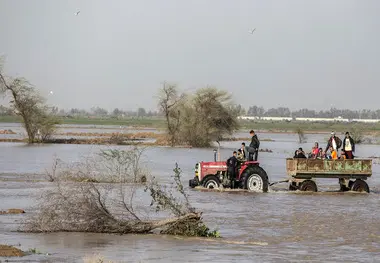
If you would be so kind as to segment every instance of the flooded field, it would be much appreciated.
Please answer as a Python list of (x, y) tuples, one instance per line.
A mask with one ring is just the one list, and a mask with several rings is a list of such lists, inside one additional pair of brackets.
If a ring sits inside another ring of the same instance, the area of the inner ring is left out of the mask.
[[(132, 133), (148, 132), (161, 133), (163, 132), (153, 128), (145, 128), (137, 129), (133, 127), (126, 126), (104, 125), (76, 125), (62, 124), (58, 126), (56, 133), (60, 135), (55, 135), (54, 138), (67, 138), (78, 138), (82, 137), (89, 138), (95, 138), (92, 136), (84, 136), (68, 135), (71, 133), (87, 133), (85, 134), (98, 133), (108, 134), (117, 133)], [(26, 137), (26, 134), (25, 130), (20, 123), (0, 123), (0, 130), (12, 131), (12, 134), (0, 134), (0, 139), (21, 139)]]
[[(337, 180), (333, 179), (318, 180), (319, 193), (287, 192), (287, 184), (279, 184), (272, 187), (268, 193), (216, 192), (203, 192), (189, 189), (191, 201), (195, 207), (202, 211), (207, 224), (214, 228), (218, 228), (223, 238), (214, 240), (151, 235), (116, 235), (76, 233), (29, 234), (15, 232), (20, 226), (21, 220), (33, 214), (37, 198), (52, 185), (41, 176), (46, 168), (51, 167), (54, 154), (67, 163), (78, 162), (81, 158), (109, 146), (79, 145), (37, 145), (29, 146), (18, 143), (0, 143), (0, 210), (15, 208), (25, 209), (26, 213), (21, 215), (0, 215), (0, 243), (14, 245), (25, 251), (35, 248), (42, 253), (19, 258), (10, 258), (8, 262), (83, 262), (83, 256), (99, 253), (108, 259), (118, 262), (310, 262), (378, 262), (380, 257), (380, 165), (373, 164), (373, 176), (367, 181), (371, 190), (371, 194), (340, 193)], [(195, 162), (213, 159), (213, 149), (150, 147), (145, 150), (143, 161), (149, 168), (152, 174), (162, 182), (171, 183), (172, 170), (177, 162), (183, 171), (183, 179), (185, 186), (193, 176)], [(262, 141), (260, 148), (272, 149), (273, 153), (259, 153), (259, 160), (262, 166), (267, 172), (271, 182), (286, 179), (285, 158), (292, 157), (295, 149), (301, 146), (306, 150), (310, 149), (316, 140), (324, 147), (328, 134), (307, 135), (307, 143), (300, 145), (295, 134), (259, 134), (259, 138), (275, 140), (270, 142)], [(380, 156), (380, 147), (376, 145), (358, 145), (356, 155), (361, 157)], [(221, 147), (222, 159), (227, 159), (235, 148), (239, 148), (240, 142), (222, 142)], [(0, 129), (22, 130), (18, 125), (10, 124), (0, 125)], [(82, 130), (88, 133), (88, 129), (81, 127), (64, 127), (64, 130)], [(103, 132), (95, 127), (86, 127), (95, 132)], [(246, 133), (238, 133), (235, 137), (248, 137)], [(117, 128), (107, 127), (111, 130)]]

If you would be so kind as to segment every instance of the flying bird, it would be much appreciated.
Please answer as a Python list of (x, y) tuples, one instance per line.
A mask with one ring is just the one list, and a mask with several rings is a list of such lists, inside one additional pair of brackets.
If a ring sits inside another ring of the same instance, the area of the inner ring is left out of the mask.
[(255, 27), (254, 29), (249, 31), (250, 34), (254, 34), (253, 33), (256, 29)]
[(78, 11), (74, 13), (76, 14), (74, 15), (78, 16), (80, 12), (81, 11)]

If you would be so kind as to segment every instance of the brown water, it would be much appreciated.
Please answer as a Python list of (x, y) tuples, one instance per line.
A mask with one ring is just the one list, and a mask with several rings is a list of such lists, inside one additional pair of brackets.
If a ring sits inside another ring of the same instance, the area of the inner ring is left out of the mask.
[[(367, 181), (371, 189), (371, 194), (338, 193), (338, 183), (335, 179), (317, 181), (320, 192), (313, 194), (294, 192), (288, 192), (286, 183), (272, 188), (269, 193), (231, 193), (190, 191), (191, 202), (204, 213), (205, 221), (213, 228), (219, 229), (223, 239), (217, 240), (150, 235), (143, 236), (72, 233), (28, 234), (14, 232), (20, 225), (21, 220), (33, 213), (32, 208), (38, 197), (52, 184), (39, 181), (43, 177), (33, 174), (40, 174), (51, 165), (54, 153), (65, 162), (77, 162), (80, 158), (98, 150), (101, 146), (81, 145), (45, 145), (27, 146), (20, 144), (0, 143), (0, 210), (11, 208), (20, 208), (26, 210), (27, 214), (0, 216), (0, 242), (13, 245), (21, 244), (21, 249), (37, 248), (41, 252), (50, 254), (32, 255), (19, 259), (10, 259), (10, 262), (81, 262), (84, 256), (99, 253), (109, 259), (121, 262), (310, 262), (380, 262), (380, 166), (375, 164), (373, 168), (374, 176)], [(173, 166), (177, 161), (183, 171), (184, 185), (193, 175), (193, 168), (196, 162), (202, 160), (211, 160), (213, 156), (212, 149), (174, 149), (162, 147), (147, 148), (144, 158), (145, 164), (149, 166), (153, 175), (163, 182), (170, 184)], [(272, 149), (274, 153), (260, 153), (259, 158), (271, 181), (283, 180), (285, 176), (285, 158), (290, 156), (298, 146), (296, 135), (270, 134), (258, 135), (263, 138), (273, 138), (276, 142), (262, 142), (262, 148)], [(356, 154), (361, 157), (380, 156), (380, 147), (372, 145), (359, 145)], [(222, 143), (222, 157), (226, 160), (232, 149), (239, 146), (239, 142)], [(311, 135), (307, 137), (310, 143), (301, 145), (305, 149), (310, 149), (314, 141), (324, 141), (325, 135)]]

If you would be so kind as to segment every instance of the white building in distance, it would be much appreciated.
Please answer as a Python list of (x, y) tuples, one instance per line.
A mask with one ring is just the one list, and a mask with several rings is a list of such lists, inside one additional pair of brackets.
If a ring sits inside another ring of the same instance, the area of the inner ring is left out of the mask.
[(378, 119), (348, 119), (340, 117), (341, 116), (334, 118), (315, 118), (295, 117), (296, 118), (288, 117), (268, 117), (248, 116), (239, 116), (238, 119), (246, 120), (269, 121), (289, 121), (310, 122), (350, 122), (371, 123), (376, 123), (380, 122), (380, 120)]

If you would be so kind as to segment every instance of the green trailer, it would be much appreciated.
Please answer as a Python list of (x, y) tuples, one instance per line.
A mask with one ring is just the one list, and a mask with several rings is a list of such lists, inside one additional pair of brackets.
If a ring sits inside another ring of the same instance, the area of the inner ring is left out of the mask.
[(316, 178), (336, 178), (339, 182), (341, 191), (349, 191), (349, 190), (361, 192), (365, 191), (369, 193), (369, 187), (365, 180), (372, 175), (372, 159), (346, 159), (330, 160), (295, 158), (287, 158), (286, 163), (287, 174), (289, 177), (289, 190), (313, 191), (317, 192)]

